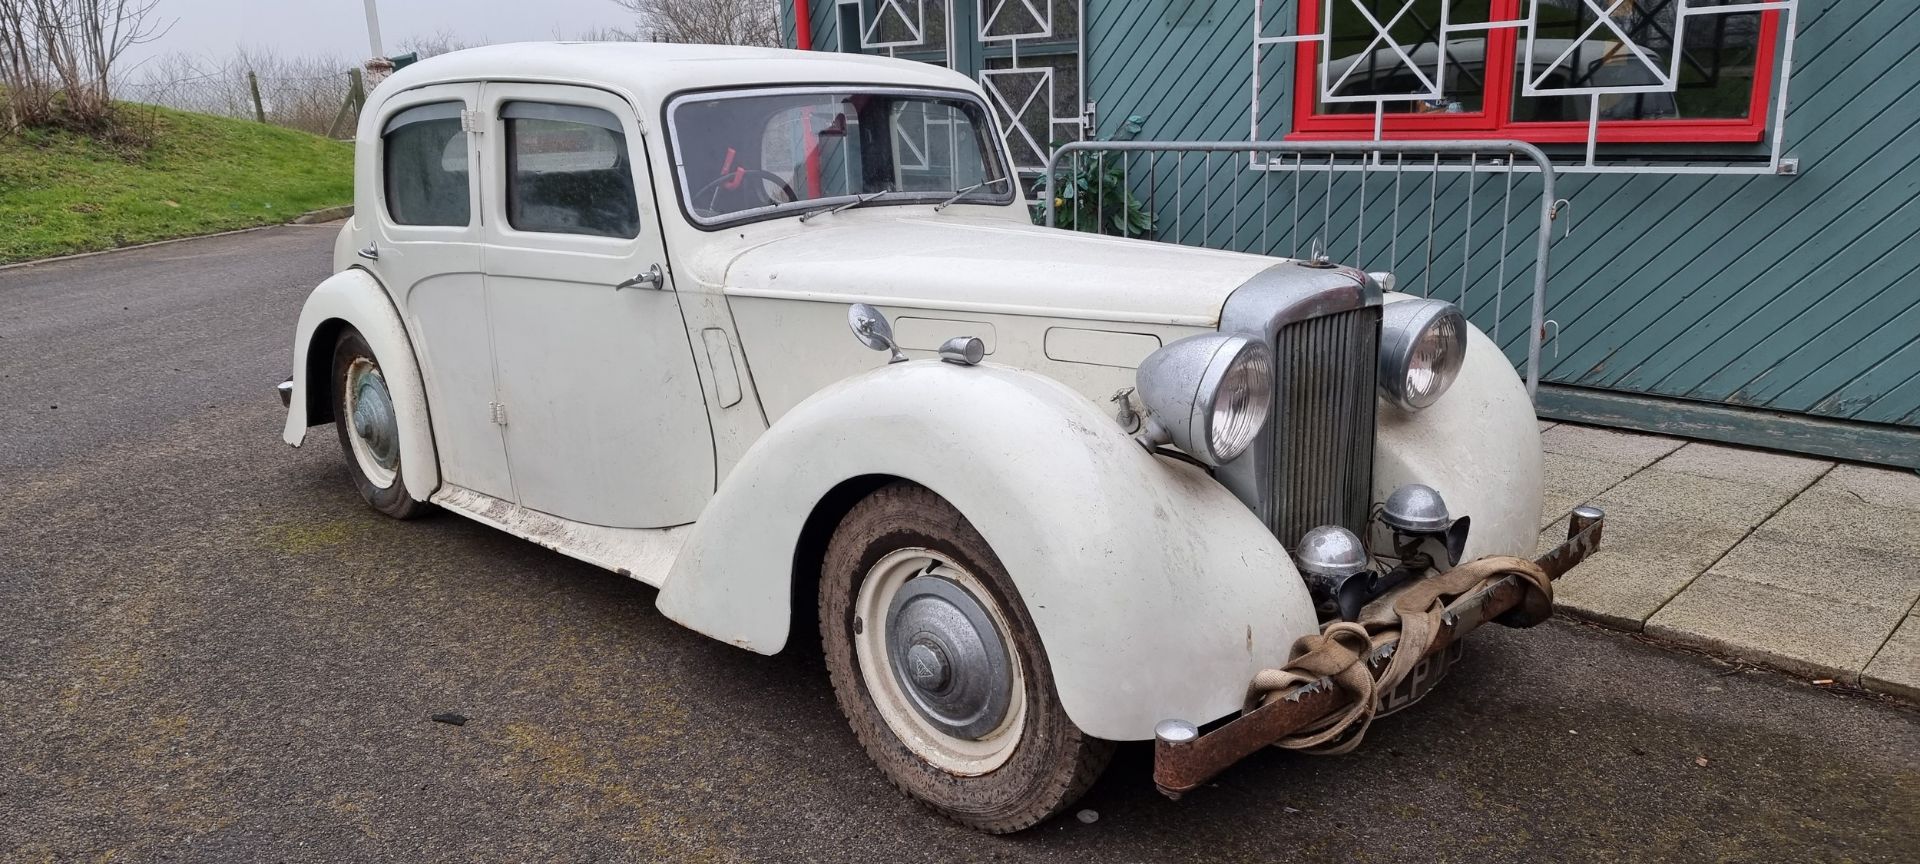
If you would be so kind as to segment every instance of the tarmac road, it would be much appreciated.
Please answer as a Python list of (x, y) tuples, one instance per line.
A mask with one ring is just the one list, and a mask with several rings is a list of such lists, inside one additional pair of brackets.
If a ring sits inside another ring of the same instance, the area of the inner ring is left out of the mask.
[[(1010, 839), (979, 836), (938, 819), (896, 794), (867, 763), (835, 707), (816, 651), (765, 659), (684, 631), (654, 611), (654, 591), (448, 514), (406, 524), (378, 517), (355, 498), (329, 428), (295, 451), (278, 441), (282, 412), (270, 389), (287, 373), (291, 331), (304, 293), (327, 273), (331, 227), (280, 228), (0, 272), (0, 833), (0, 861), (921, 861), (1508, 861), (1575, 860), (1915, 861), (1920, 855), (1920, 726), (1912, 712), (1556, 620), (1535, 630), (1477, 634), (1452, 678), (1420, 706), (1378, 724), (1359, 753), (1336, 759), (1262, 753), (1179, 803), (1152, 791), (1147, 747), (1129, 745), (1084, 803), (1098, 821), (1064, 818)], [(429, 720), (450, 710), (472, 718), (464, 727)]]

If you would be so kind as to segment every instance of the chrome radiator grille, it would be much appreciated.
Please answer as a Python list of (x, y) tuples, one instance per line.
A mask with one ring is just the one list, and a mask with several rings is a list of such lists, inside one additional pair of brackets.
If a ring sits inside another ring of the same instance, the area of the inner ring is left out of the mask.
[(1375, 431), (1377, 354), (1381, 313), (1377, 305), (1292, 323), (1279, 329), (1275, 342), (1275, 398), (1272, 424), (1270, 474), (1264, 478), (1263, 515), (1278, 539), (1290, 549), (1308, 529), (1327, 524), (1339, 524), (1364, 536), (1370, 505)]

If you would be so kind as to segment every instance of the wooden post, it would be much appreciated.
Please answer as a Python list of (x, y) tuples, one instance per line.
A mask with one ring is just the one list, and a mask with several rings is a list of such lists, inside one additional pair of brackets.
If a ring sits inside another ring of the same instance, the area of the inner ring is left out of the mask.
[(356, 67), (348, 70), (349, 88), (341, 106), (330, 126), (327, 137), (332, 138), (340, 137), (342, 127), (353, 109), (364, 106), (365, 98), (364, 80), (360, 68)]
[(256, 121), (262, 123), (266, 122), (258, 81), (256, 73), (250, 70), (248, 74), (248, 83)]

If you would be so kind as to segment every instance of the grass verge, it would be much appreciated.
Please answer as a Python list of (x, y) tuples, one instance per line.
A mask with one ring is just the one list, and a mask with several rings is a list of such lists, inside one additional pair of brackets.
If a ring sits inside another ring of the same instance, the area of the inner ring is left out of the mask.
[(0, 264), (283, 222), (308, 211), (352, 202), (352, 145), (258, 123), (139, 106), (131, 107), (152, 130), (151, 144), (140, 148), (118, 147), (70, 132), (33, 129), (0, 139)]

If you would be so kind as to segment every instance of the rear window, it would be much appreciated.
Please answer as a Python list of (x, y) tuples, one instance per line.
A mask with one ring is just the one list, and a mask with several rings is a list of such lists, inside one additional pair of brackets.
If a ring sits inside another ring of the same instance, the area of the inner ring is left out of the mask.
[(383, 133), (385, 203), (390, 220), (398, 225), (463, 227), (470, 224), (470, 150), (460, 117), (465, 104), (456, 101), (415, 106), (397, 113), (387, 123)]

